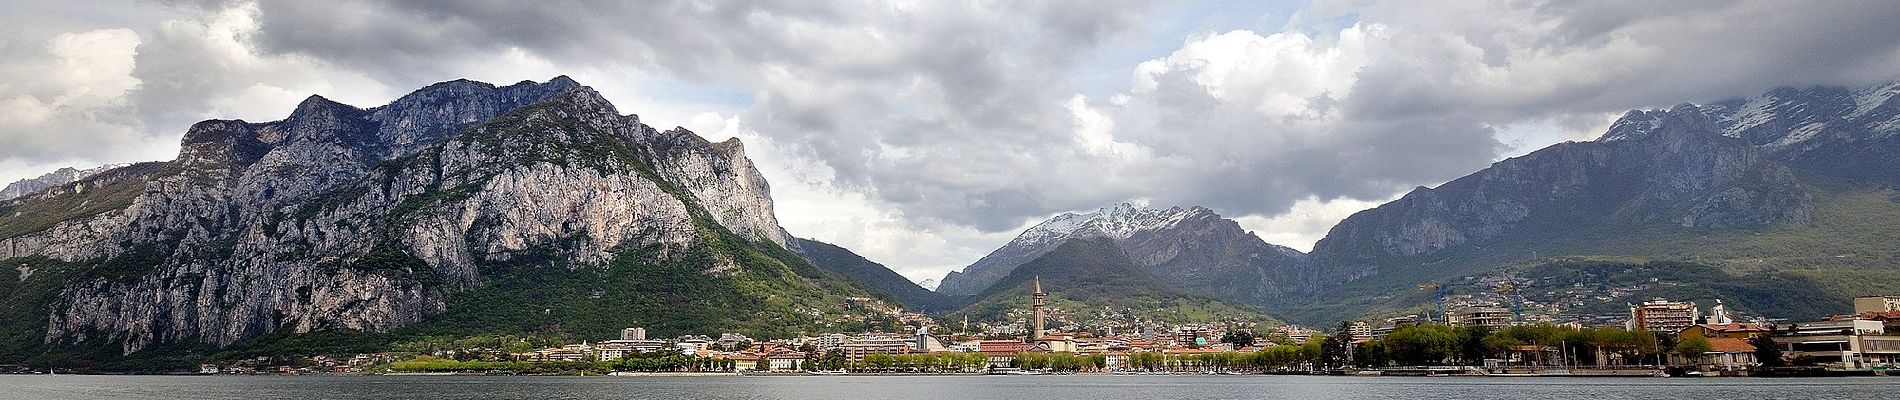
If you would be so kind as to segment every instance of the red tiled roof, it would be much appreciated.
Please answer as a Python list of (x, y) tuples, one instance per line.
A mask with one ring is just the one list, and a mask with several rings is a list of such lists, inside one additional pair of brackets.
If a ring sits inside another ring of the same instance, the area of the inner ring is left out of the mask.
[(987, 340), (979, 342), (979, 351), (990, 355), (1011, 354), (1026, 351), (1033, 346), (1028, 343), (1009, 340)]
[(1746, 340), (1737, 338), (1713, 338), (1709, 340), (1713, 351), (1727, 353), (1738, 353), (1753, 352), (1756, 348)]

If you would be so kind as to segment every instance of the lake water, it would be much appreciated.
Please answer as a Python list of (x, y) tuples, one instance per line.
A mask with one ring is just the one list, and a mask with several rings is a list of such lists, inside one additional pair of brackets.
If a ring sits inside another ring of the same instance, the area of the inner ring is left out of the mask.
[(1101, 400), (1204, 399), (1614, 399), (1637, 398), (1702, 399), (1822, 399), (1889, 398), (1900, 391), (1900, 378), (1556, 378), (1255, 376), (794, 376), (772, 377), (511, 377), (453, 376), (61, 376), (0, 375), (0, 399), (28, 400), (105, 398), (116, 399), (722, 399), (1074, 399)]

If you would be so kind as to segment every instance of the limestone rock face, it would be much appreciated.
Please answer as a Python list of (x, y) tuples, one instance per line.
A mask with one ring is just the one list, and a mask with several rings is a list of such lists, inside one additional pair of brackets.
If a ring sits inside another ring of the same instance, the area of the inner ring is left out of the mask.
[(687, 191), (723, 225), (744, 237), (766, 240), (782, 246), (791, 246), (789, 238), (777, 223), (768, 183), (746, 156), (743, 144), (736, 137), (720, 143), (712, 143), (684, 129), (676, 128), (662, 133), (645, 128), (641, 132), (643, 140), (654, 152), (658, 161), (656, 168), (659, 174)]
[[(363, 109), (312, 96), (282, 122), (205, 121), (190, 128), (177, 160), (124, 167), (0, 203), (0, 211), (36, 207), (59, 210), (62, 219), (45, 222), (0, 214), (0, 260), (71, 265), (73, 275), (52, 303), (44, 340), (51, 345), (98, 339), (121, 342), (127, 353), (155, 344), (197, 341), (222, 345), (283, 329), (301, 332), (324, 329), (386, 331), (444, 311), (446, 294), (483, 284), (479, 265), (527, 256), (553, 257), (568, 265), (603, 265), (621, 249), (660, 249), (651, 257), (666, 258), (699, 243), (694, 210), (703, 209), (727, 231), (783, 246), (787, 241), (773, 214), (769, 188), (736, 140), (712, 144), (685, 130), (659, 132), (616, 110), (592, 90), (561, 76), (545, 83), (525, 82), (503, 87), (463, 80), (435, 84), (380, 107)], [(107, 204), (96, 210), (71, 204)]]
[(1427, 263), (1445, 251), (1457, 249), (1494, 254), (1523, 253), (1506, 259), (1532, 257), (1537, 252), (1526, 250), (1580, 238), (1580, 233), (1628, 231), (1664, 226), (1703, 232), (1782, 225), (1805, 226), (1815, 222), (1814, 196), (1806, 178), (1900, 182), (1900, 113), (1893, 98), (1900, 90), (1900, 82), (1859, 89), (1832, 88), (1778, 89), (1757, 97), (1703, 105), (1683, 104), (1664, 110), (1636, 110), (1623, 115), (1599, 140), (1563, 143), (1505, 161), (1434, 188), (1419, 188), (1396, 201), (1351, 216), (1333, 228), (1314, 248), (1320, 287), (1379, 273), (1380, 265), (1399, 256), (1416, 258), (1399, 264)]

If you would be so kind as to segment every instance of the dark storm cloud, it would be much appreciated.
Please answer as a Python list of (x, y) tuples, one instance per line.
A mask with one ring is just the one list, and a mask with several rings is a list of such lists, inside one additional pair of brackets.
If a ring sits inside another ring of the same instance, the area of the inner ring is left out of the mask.
[(1757, 94), (1775, 86), (1862, 85), (1900, 78), (1900, 26), (1900, 9), (1889, 2), (1849, 1), (1794, 4), (1770, 1), (1717, 2), (1628, 2), (1463, 3), (1458, 6), (1400, 2), (1353, 10), (1369, 21), (1389, 24), (1395, 31), (1395, 52), (1364, 70), (1351, 107), (1364, 118), (1462, 112), (1493, 122), (1566, 113), (1598, 113), (1687, 102), (1705, 102)]
[(52, 123), (0, 118), (0, 161), (55, 160), (84, 150), (63, 143), (96, 143), (140, 132), (180, 133), (192, 120), (238, 114), (278, 118), (295, 100), (316, 92), (355, 92), (360, 98), (385, 99), (428, 83), (456, 78), (517, 55), (558, 69), (733, 89), (751, 97), (732, 118), (771, 145), (750, 148), (755, 157), (810, 162), (824, 171), (815, 184), (866, 196), (870, 207), (892, 210), (917, 232), (962, 227), (997, 233), (1050, 213), (1145, 197), (1166, 205), (1209, 205), (1231, 216), (1280, 214), (1304, 199), (1381, 200), (1415, 186), (1436, 184), (1483, 167), (1503, 154), (1511, 124), (1537, 120), (1576, 130), (1624, 109), (1750, 95), (1778, 85), (1861, 84), (1900, 77), (1900, 9), (1884, 2), (1375, 2), (1315, 4), (1287, 25), (1163, 39), (1182, 45), (1136, 68), (1130, 82), (1113, 96), (1082, 97), (1070, 83), (1077, 71), (1115, 69), (1076, 65), (1101, 48), (1151, 43), (1146, 26), (1195, 25), (1197, 21), (1147, 21), (1173, 5), (1092, 1), (879, 3), (866, 1), (436, 2), (188, 1), (150, 12), (168, 21), (137, 27), (136, 85), (87, 75), (65, 80), (33, 79), (59, 65), (47, 43), (54, 35), (97, 27), (21, 33), (0, 43), (0, 71), (12, 85), (0, 85), (0, 100), (50, 105), (63, 94), (118, 87), (122, 95), (45, 107), (51, 121), (88, 116), (97, 123), (56, 125), (83, 141), (48, 140)]

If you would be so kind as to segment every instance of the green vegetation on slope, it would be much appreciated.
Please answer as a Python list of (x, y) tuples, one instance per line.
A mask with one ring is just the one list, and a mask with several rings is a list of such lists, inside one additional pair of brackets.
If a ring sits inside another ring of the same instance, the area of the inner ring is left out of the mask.
[(15, 237), (48, 229), (60, 222), (88, 217), (109, 211), (126, 208), (144, 190), (147, 181), (167, 172), (168, 163), (148, 162), (120, 168), (84, 180), (89, 182), (108, 181), (104, 185), (81, 191), (66, 191), (59, 194), (45, 197), (31, 195), (0, 202), (0, 239)]
[(923, 288), (884, 266), (864, 258), (844, 248), (815, 240), (794, 238), (802, 252), (814, 265), (857, 283), (879, 295), (901, 303), (908, 309), (930, 313), (946, 311), (952, 301), (946, 296)]

